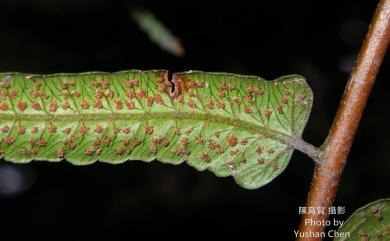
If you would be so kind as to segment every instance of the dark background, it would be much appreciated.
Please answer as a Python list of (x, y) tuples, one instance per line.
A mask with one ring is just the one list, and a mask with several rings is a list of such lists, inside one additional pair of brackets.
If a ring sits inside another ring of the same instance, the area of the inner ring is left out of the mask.
[[(39, 0), (30, 1), (0, 0), (0, 72), (12, 71), (37, 73), (76, 72), (95, 70), (106, 71), (165, 68), (173, 72), (194, 69), (258, 75), (270, 80), (285, 74), (297, 73), (306, 77), (314, 92), (315, 99), (312, 113), (304, 135), (305, 140), (319, 146), (326, 137), (350, 71), (378, 1), (231, 1), (143, 1)], [(66, 162), (59, 163), (35, 162), (23, 166), (0, 161), (0, 240), (11, 240), (23, 234), (41, 240), (65, 240), (81, 238), (124, 237), (129, 241), (136, 234), (169, 238), (207, 237), (211, 234), (221, 237), (252, 235), (258, 240), (268, 236), (268, 240), (292, 240), (299, 222), (298, 207), (304, 206), (315, 163), (302, 154), (295, 151), (288, 169), (270, 184), (257, 190), (243, 190), (230, 178), (218, 178), (209, 172), (198, 172), (186, 165), (174, 166), (154, 162), (150, 164), (134, 161), (119, 165), (99, 163), (88, 166), (74, 166)], [(389, 57), (383, 64), (352, 149), (334, 206), (346, 206), (346, 215), (336, 216), (343, 221), (358, 207), (380, 198), (389, 197), (390, 188), (389, 127), (387, 116), (389, 108)], [(182, 59), (160, 50), (128, 15), (135, 3), (149, 9), (181, 40), (187, 53)]]

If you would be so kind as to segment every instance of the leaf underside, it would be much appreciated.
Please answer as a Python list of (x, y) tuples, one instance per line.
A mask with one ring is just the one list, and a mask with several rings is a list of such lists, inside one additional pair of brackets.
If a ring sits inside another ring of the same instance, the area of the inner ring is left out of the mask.
[(225, 73), (211, 73), (192, 71), (174, 74), (172, 80), (168, 80), (168, 72), (163, 70), (142, 71), (132, 70), (113, 73), (93, 72), (73, 74), (32, 75), (16, 73), (0, 74), (0, 155), (6, 160), (18, 163), (25, 163), (34, 160), (60, 161), (65, 159), (74, 164), (84, 165), (99, 161), (116, 164), (129, 160), (142, 160), (148, 162), (157, 159), (165, 163), (178, 164), (184, 161), (198, 170), (210, 170), (218, 176), (233, 176), (238, 184), (249, 189), (257, 188), (269, 182), (282, 172), (288, 163), (294, 149), (288, 140), (300, 138), (312, 107), (312, 92), (302, 76), (295, 75), (285, 76), (270, 82), (255, 76), (244, 76)]
[(360, 208), (352, 214), (344, 224), (339, 228), (338, 233), (349, 233), (350, 237), (338, 237), (333, 240), (337, 241), (342, 241), (346, 240), (351, 241), (357, 240), (356, 241), (366, 240), (373, 241), (390, 241), (390, 199), (381, 199), (366, 205), (366, 206)]

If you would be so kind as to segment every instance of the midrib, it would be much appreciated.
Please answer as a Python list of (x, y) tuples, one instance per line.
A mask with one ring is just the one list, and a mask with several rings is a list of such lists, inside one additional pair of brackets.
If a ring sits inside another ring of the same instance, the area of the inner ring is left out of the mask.
[(216, 115), (196, 113), (176, 112), (146, 112), (144, 113), (104, 113), (94, 114), (90, 113), (74, 114), (6, 114), (0, 114), (0, 120), (15, 121), (48, 121), (52, 122), (71, 121), (116, 121), (125, 120), (146, 121), (155, 119), (160, 120), (189, 120), (210, 122), (227, 125), (246, 130), (252, 133), (261, 135), (266, 138), (270, 138), (278, 141), (284, 144), (294, 147), (293, 143), (296, 138), (282, 132), (251, 123), (243, 120), (228, 118)]

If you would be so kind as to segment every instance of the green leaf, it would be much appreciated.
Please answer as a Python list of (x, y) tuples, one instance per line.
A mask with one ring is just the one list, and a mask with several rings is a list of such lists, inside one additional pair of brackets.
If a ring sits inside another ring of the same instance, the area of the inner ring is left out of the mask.
[(178, 57), (182, 57), (185, 55), (185, 51), (181, 43), (180, 39), (173, 35), (170, 30), (149, 11), (145, 9), (139, 8), (136, 7), (129, 12), (131, 16), (137, 23), (142, 30), (149, 35), (151, 41), (158, 45), (162, 49)]
[(350, 237), (344, 238), (339, 237), (334, 239), (336, 241), (340, 241), (345, 240), (352, 241), (356, 240), (357, 241), (390, 241), (390, 199), (381, 199), (366, 205), (366, 206), (360, 208), (351, 215), (339, 229), (337, 232), (346, 234), (349, 233)]
[(281, 173), (286, 167), (294, 149), (300, 147), (302, 131), (308, 119), (312, 103), (312, 93), (302, 76), (295, 75), (285, 76), (273, 81), (267, 81), (255, 76), (244, 76), (225, 73), (211, 73), (192, 71), (174, 74), (172, 80), (168, 80), (168, 73), (163, 70), (141, 71), (133, 70), (113, 73), (95, 72), (76, 74), (31, 75), (15, 73), (0, 74), (0, 153), (5, 160), (22, 163), (38, 160), (59, 161), (65, 158), (73, 164), (84, 165), (99, 161), (110, 163), (121, 163), (127, 160), (143, 160), (147, 162), (157, 159), (165, 163), (178, 164), (184, 161), (198, 170), (210, 170), (218, 176), (233, 176), (239, 185), (251, 189), (265, 185)]

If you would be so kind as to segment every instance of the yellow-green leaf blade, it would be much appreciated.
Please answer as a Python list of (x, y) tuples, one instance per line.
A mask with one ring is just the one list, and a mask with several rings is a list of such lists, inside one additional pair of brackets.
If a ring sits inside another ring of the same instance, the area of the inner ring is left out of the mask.
[(339, 229), (337, 232), (348, 237), (336, 237), (335, 235), (334, 241), (359, 241), (363, 240), (376, 241), (390, 241), (390, 199), (382, 199), (368, 204), (360, 208), (353, 213), (345, 222)]
[(167, 72), (162, 70), (148, 71), (138, 71), (134, 70), (113, 73), (93, 72), (74, 74), (35, 75), (17, 74), (1, 74), (0, 87), (0, 152), (4, 159), (16, 162), (28, 162), (32, 160), (58, 161), (65, 159), (75, 164), (85, 165), (99, 160), (110, 163), (120, 163), (127, 160), (138, 160), (151, 161), (155, 159), (168, 163), (178, 164), (186, 160), (188, 164), (199, 170), (207, 169), (219, 176), (233, 176), (239, 184), (246, 188), (257, 188), (271, 181), (286, 168), (294, 148), (294, 140), (299, 140), (309, 115), (312, 102), (312, 92), (303, 78), (297, 75), (286, 76), (270, 82), (255, 76), (245, 76), (223, 73), (189, 72), (174, 74), (172, 82), (167, 79)]

